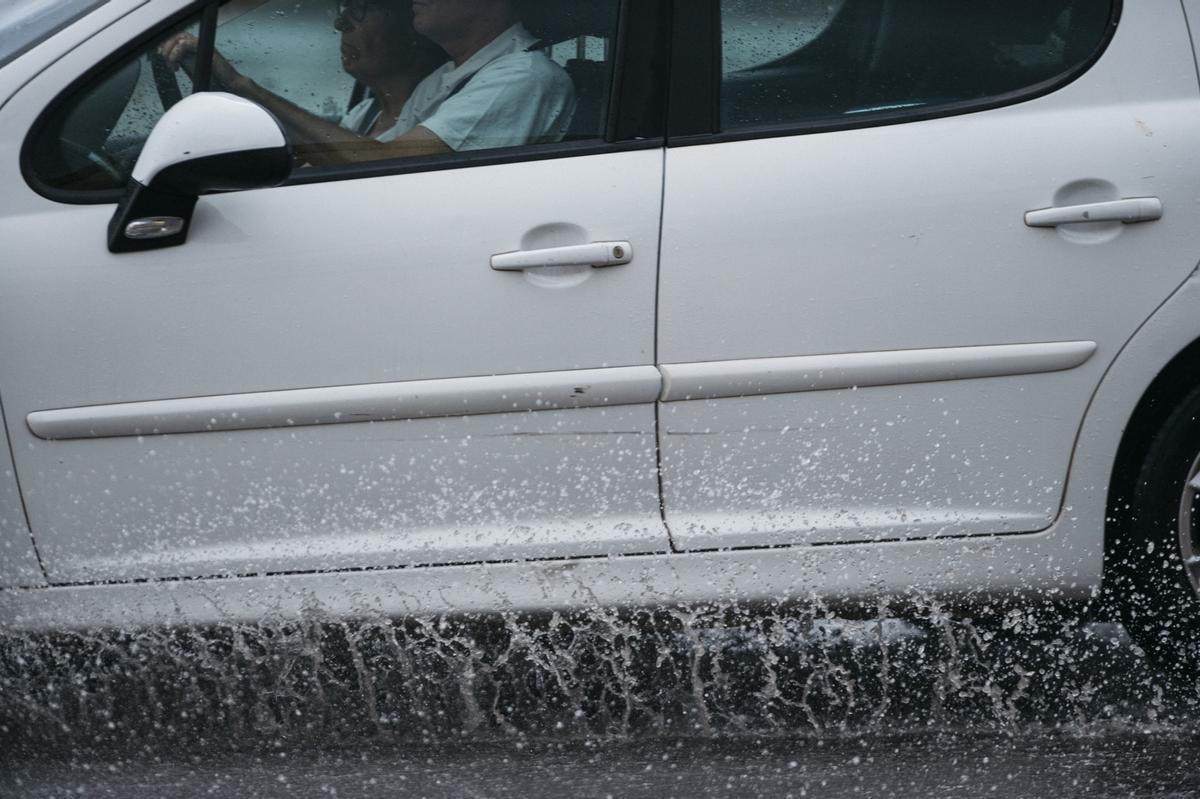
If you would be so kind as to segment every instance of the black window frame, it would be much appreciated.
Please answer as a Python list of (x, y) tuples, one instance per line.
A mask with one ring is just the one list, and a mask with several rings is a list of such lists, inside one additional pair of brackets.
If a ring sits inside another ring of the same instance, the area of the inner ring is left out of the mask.
[[(676, 147), (862, 129), (951, 117), (1014, 105), (1051, 94), (1072, 83), (1091, 69), (1105, 53), (1114, 37), (1123, 13), (1124, 0), (1110, 0), (1113, 7), (1104, 34), (1090, 55), (1056, 76), (1016, 90), (982, 98), (935, 105), (866, 113), (848, 118), (822, 118), (791, 122), (749, 125), (732, 130), (723, 130), (721, 121), (722, 41), (720, 0), (677, 0), (675, 10), (671, 73), (671, 101), (669, 111), (667, 147)], [(707, 48), (693, 46), (699, 42), (707, 43)]]
[[(607, 128), (601, 137), (582, 141), (527, 145), (450, 154), (389, 159), (335, 166), (307, 168), (293, 175), (281, 185), (288, 186), (546, 160), (636, 150), (655, 149), (665, 146), (667, 122), (667, 75), (671, 66), (668, 46), (671, 0), (619, 0), (613, 74), (608, 101)], [(85, 71), (58, 93), (34, 121), (24, 139), (20, 156), (21, 176), (36, 193), (55, 202), (74, 205), (117, 204), (126, 193), (126, 187), (107, 189), (66, 189), (48, 184), (38, 175), (34, 161), (35, 143), (46, 134), (58, 110), (117, 66), (187, 20), (203, 13), (212, 27), (202, 26), (200, 40), (211, 42), (215, 36), (216, 11), (222, 0), (194, 0), (142, 33)], [(211, 49), (199, 61), (197, 86), (211, 68)]]

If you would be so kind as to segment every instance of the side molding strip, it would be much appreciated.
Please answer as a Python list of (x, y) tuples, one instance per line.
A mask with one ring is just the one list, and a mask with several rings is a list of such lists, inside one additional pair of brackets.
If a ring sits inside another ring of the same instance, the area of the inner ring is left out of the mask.
[(123, 403), (33, 412), (25, 420), (36, 437), (52, 440), (224, 431), (517, 412), (652, 403), (659, 397), (662, 376), (654, 366), (626, 367), (426, 380)]
[(316, 388), (112, 404), (32, 412), (25, 418), (30, 429), (39, 439), (58, 440), (192, 433), (551, 410), (777, 394), (1040, 373), (1071, 369), (1085, 363), (1096, 351), (1095, 341), (963, 347), (772, 358), (469, 377)]
[(1067, 370), (1084, 364), (1096, 351), (1097, 343), (1089, 341), (979, 346), (737, 360), (662, 365), (663, 383), (660, 400), (665, 402), (815, 391), (1017, 375)]

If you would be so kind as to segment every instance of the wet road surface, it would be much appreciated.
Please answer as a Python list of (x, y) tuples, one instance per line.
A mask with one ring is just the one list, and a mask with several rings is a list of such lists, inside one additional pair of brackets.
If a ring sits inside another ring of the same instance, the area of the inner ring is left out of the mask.
[(210, 630), (0, 639), (0, 797), (151, 796), (673, 797), (746, 796), (964, 797), (1200, 797), (1200, 693), (1193, 675), (1163, 676), (1115, 624), (1013, 612), (986, 626), (954, 618), (933, 604), (914, 615), (846, 621), (820, 609), (787, 608), (768, 613), (709, 607), (637, 613), (474, 620), (433, 619), (352, 624), (323, 622)]
[(59, 797), (268, 797), (301, 796), (470, 798), (475, 797), (842, 797), (1042, 797), (1104, 799), (1119, 797), (1190, 797), (1200, 795), (1200, 774), (1194, 766), (1199, 738), (1160, 730), (1133, 733), (1029, 734), (1016, 737), (974, 736), (966, 732), (893, 738), (867, 737), (837, 740), (658, 740), (645, 742), (461, 743), (349, 751), (291, 751), (274, 754), (212, 756), (161, 762), (83, 761), (17, 766), (4, 785), (5, 795)]

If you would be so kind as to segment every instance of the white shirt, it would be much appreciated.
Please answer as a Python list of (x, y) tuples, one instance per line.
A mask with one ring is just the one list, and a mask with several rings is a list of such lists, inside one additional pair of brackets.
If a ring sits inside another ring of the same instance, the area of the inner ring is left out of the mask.
[(390, 141), (420, 125), (433, 133), (452, 150), (461, 151), (560, 141), (566, 133), (575, 109), (574, 87), (567, 73), (540, 51), (527, 51), (537, 40), (518, 22), (458, 66), (449, 61), (424, 79), (417, 87), (401, 111), (395, 126), (376, 138)]
[[(341, 127), (364, 136), (374, 124), (380, 113), (380, 106), (375, 102), (368, 92), (365, 98), (351, 108), (344, 114), (339, 122)], [(376, 137), (379, 140), (383, 141), (395, 139), (405, 131), (396, 132), (396, 126)]]

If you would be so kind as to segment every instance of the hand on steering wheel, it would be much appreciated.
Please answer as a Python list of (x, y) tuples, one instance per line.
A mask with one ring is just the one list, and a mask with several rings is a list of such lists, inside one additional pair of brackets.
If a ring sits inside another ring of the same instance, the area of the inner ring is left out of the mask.
[(165, 111), (169, 109), (182, 99), (183, 95), (174, 69), (167, 59), (158, 49), (148, 51), (147, 57), (152, 71), (153, 85)]
[[(156, 55), (162, 59), (163, 66), (172, 71), (181, 67), (190, 75), (194, 73), (195, 63), (199, 45), (198, 39), (190, 33), (180, 32), (168, 38), (153, 52), (152, 58)], [(214, 51), (212, 58), (212, 70), (213, 88), (238, 94), (240, 85), (244, 78), (220, 53)], [(156, 68), (156, 85), (165, 105), (166, 99), (163, 95), (162, 82), (159, 81)], [(172, 82), (175, 74), (170, 74)]]

